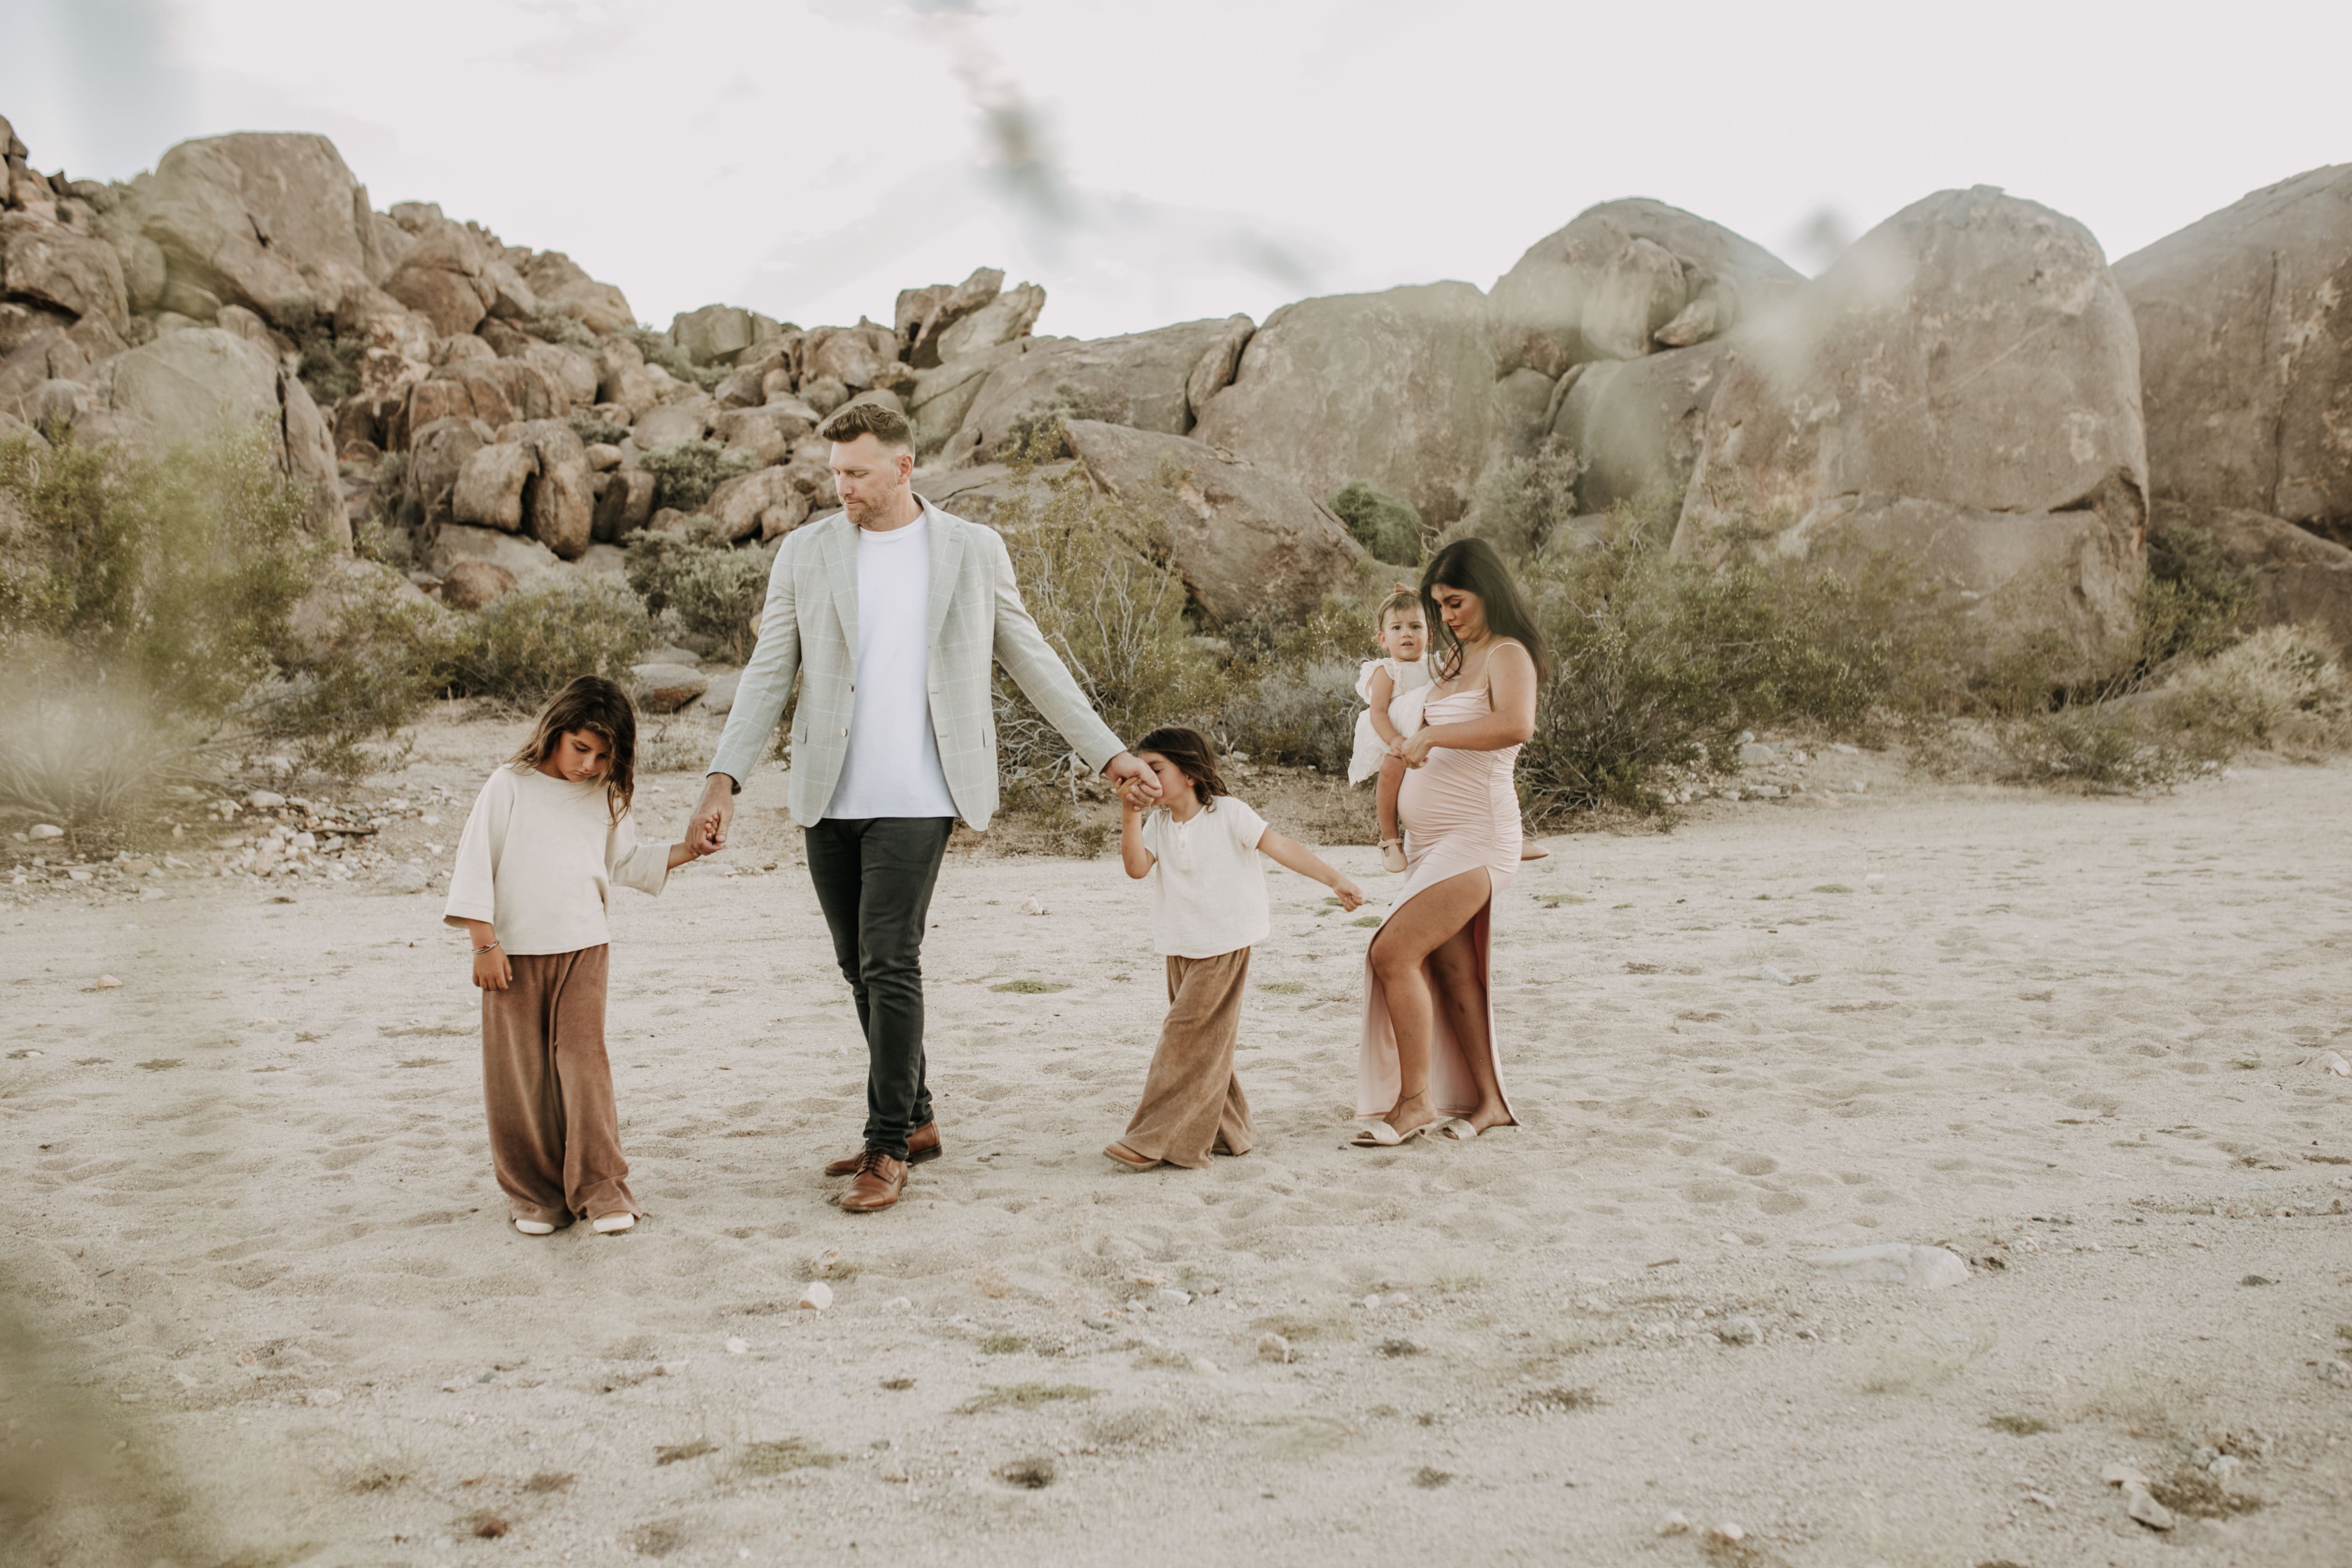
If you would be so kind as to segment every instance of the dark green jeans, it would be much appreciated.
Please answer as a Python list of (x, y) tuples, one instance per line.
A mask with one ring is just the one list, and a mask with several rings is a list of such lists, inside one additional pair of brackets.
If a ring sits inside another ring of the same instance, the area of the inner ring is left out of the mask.
[(804, 831), (804, 845), (816, 895), (828, 925), (840, 969), (850, 985), (870, 1058), (865, 1144), (904, 1161), (908, 1134), (934, 1120), (923, 1046), (924, 1015), (920, 952), (929, 906), (954, 821), (949, 817), (885, 817), (864, 819), (826, 819)]

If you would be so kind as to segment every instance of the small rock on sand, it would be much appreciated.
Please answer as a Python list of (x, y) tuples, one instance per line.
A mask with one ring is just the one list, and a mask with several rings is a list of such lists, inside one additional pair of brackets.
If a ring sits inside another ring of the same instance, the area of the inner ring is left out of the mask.
[(800, 1299), (798, 1305), (803, 1309), (820, 1312), (829, 1308), (833, 1300), (833, 1292), (829, 1285), (821, 1280), (812, 1282), (807, 1286)]
[(1790, 985), (1793, 984), (1792, 977), (1775, 966), (1768, 963), (1760, 966), (1758, 972), (1758, 978), (1762, 981), (1781, 985)]
[(724, 1348), (728, 1354), (747, 1354), (751, 1348), (748, 1342), (739, 1337), (731, 1337), (724, 1342)]
[(1678, 1510), (1668, 1513), (1656, 1529), (1656, 1534), (1662, 1537), (1686, 1534), (1692, 1528), (1692, 1522), (1685, 1514)]
[(1280, 1333), (1267, 1332), (1257, 1341), (1256, 1352), (1260, 1359), (1286, 1364), (1292, 1358), (1292, 1349), (1288, 1341)]
[(2170, 1531), (2176, 1526), (2172, 1511), (2156, 1500), (2146, 1487), (2126, 1487), (2126, 1513), (2135, 1521), (2153, 1530)]
[(110, 974), (101, 973), (94, 982), (90, 989), (100, 990), (121, 988), (122, 982)]
[(1744, 1540), (1746, 1532), (1743, 1526), (1735, 1521), (1723, 1520), (1707, 1531), (1710, 1543), (1719, 1548), (1737, 1546)]
[(1948, 1288), (1965, 1282), (1969, 1275), (1966, 1262), (1948, 1248), (1895, 1243), (1836, 1250), (1807, 1259), (1814, 1268), (1852, 1279), (1898, 1281), (1922, 1290)]
[(36, 842), (59, 838), (65, 835), (62, 828), (51, 824), (42, 823), (34, 825), (27, 832), (27, 838)]
[(1744, 1315), (1728, 1319), (1717, 1331), (1718, 1340), (1725, 1344), (1734, 1346), (1744, 1346), (1755, 1344), (1760, 1337), (1760, 1328), (1754, 1319)]

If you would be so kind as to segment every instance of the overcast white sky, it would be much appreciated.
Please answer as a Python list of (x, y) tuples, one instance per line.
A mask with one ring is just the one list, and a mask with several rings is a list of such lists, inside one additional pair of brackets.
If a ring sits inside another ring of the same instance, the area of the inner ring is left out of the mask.
[(1819, 227), (1860, 231), (1934, 189), (1992, 183), (2084, 220), (2117, 258), (2264, 184), (2352, 155), (2352, 115), (2322, 77), (2352, 55), (2352, 5), (2343, 0), (2247, 0), (2233, 6), (1995, 0), (1937, 8), (1816, 0), (1605, 5), (1484, 0), (1189, 0), (1181, 5), (1073, 0), (0, 0), (0, 105), (43, 169), (122, 178), (181, 139), (236, 130), (313, 130), (331, 135), (378, 205), (427, 198), (520, 244), (566, 250), (653, 321), (719, 300), (803, 322), (890, 318), (896, 290), (997, 265), (1049, 290), (1040, 331), (1091, 336), (1243, 310), (1260, 319), (1286, 299), (1454, 277), (1486, 287), (1530, 244), (1594, 202), (1641, 194), (1688, 207), (1817, 270)]

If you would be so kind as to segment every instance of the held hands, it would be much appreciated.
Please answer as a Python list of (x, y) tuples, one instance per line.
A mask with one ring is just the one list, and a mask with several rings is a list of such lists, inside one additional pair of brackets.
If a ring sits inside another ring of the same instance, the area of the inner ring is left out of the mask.
[(686, 842), (695, 858), (719, 853), (725, 847), (727, 831), (734, 811), (734, 782), (726, 774), (713, 773), (707, 779), (705, 791), (690, 822)]
[(1157, 774), (1131, 753), (1122, 751), (1104, 763), (1101, 772), (1119, 793), (1122, 803), (1129, 800), (1128, 786), (1132, 785), (1139, 792), (1141, 804), (1133, 809), (1141, 810), (1158, 804), (1160, 792)]
[(1147, 795), (1145, 781), (1129, 777), (1114, 780), (1113, 788), (1126, 812), (1139, 816), (1148, 812), (1157, 805), (1156, 779), (1150, 780), (1151, 793)]

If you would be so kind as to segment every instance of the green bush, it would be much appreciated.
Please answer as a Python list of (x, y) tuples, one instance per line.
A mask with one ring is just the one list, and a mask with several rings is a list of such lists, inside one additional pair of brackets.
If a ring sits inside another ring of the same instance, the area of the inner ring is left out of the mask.
[(1124, 425), (1132, 422), (1125, 411), (1099, 402), (1090, 391), (1066, 381), (1055, 385), (1049, 397), (1028, 404), (1011, 417), (997, 449), (998, 456), (1040, 465), (1074, 457), (1067, 442), (1066, 421), (1076, 419)]
[(323, 409), (356, 393), (360, 387), (360, 367), (367, 345), (363, 340), (336, 336), (327, 325), (320, 322), (304, 331), (298, 340), (299, 377)]
[(1329, 658), (1296, 667), (1270, 666), (1224, 704), (1216, 726), (1225, 745), (1260, 762), (1286, 763), (1344, 774), (1352, 752), (1356, 715), (1361, 705), (1354, 693), (1359, 664), (1346, 658)]
[(2352, 682), (2330, 645), (2311, 630), (2298, 626), (2273, 626), (2256, 632), (2209, 658), (2189, 664), (2155, 693), (2153, 703), (2160, 723), (2179, 736), (2189, 737), (2204, 760), (2223, 761), (2241, 752), (2266, 748), (2310, 754), (2340, 750), (2352, 741)]
[(585, 583), (560, 582), (508, 593), (478, 614), (447, 657), (447, 684), (458, 694), (488, 698), (517, 709), (534, 708), (574, 677), (592, 673), (627, 683), (632, 667), (653, 644), (652, 628), (643, 603), (621, 584), (593, 580)]
[(1421, 515), (1411, 504), (1363, 481), (1352, 481), (1335, 493), (1328, 502), (1331, 511), (1341, 519), (1360, 545), (1377, 560), (1402, 566), (1415, 566), (1422, 561), (1426, 530)]
[(767, 552), (677, 533), (641, 531), (633, 538), (626, 551), (625, 571), (628, 582), (663, 626), (717, 644), (716, 656), (740, 665), (748, 658), (756, 639), (752, 623), (764, 603), (771, 564)]
[[(1183, 617), (1187, 591), (1175, 573), (1145, 553), (1154, 531), (1151, 510), (1095, 491), (1082, 472), (1073, 470), (1050, 482), (1031, 481), (996, 512), (1028, 608), (1106, 724), (1127, 742), (1160, 723), (1206, 724), (1231, 691), (1214, 655), (1202, 644)], [(1070, 749), (999, 668), (994, 694), (1000, 752), (1009, 774), (1049, 780), (1069, 766)]]
[(2177, 734), (2168, 733), (2142, 704), (2087, 703), (2001, 718), (1994, 726), (1995, 742), (2003, 764), (2001, 776), (2011, 782), (2105, 793), (2130, 793), (2168, 786), (2194, 769), (2199, 759)]
[(1534, 457), (1507, 458), (1489, 467), (1474, 488), (1470, 506), (1463, 520), (1448, 531), (1448, 538), (1472, 536), (1485, 539), (1510, 561), (1529, 558), (1578, 513), (1577, 485), (1581, 465), (1572, 449), (1556, 438), (1547, 437)]
[(714, 391), (730, 372), (730, 367), (719, 365), (697, 366), (686, 351), (654, 329), (641, 325), (628, 329), (623, 335), (635, 344), (646, 364), (657, 365), (677, 379), (698, 386), (707, 392)]
[(616, 445), (629, 434), (628, 427), (590, 413), (575, 412), (568, 416), (568, 424), (583, 445)]
[(594, 335), (581, 320), (568, 312), (547, 305), (541, 305), (522, 322), (522, 330), (533, 336), (551, 344), (593, 350), (598, 342)]
[(640, 465), (656, 478), (654, 506), (694, 512), (705, 505), (717, 487), (728, 479), (753, 470), (758, 465), (749, 454), (731, 451), (708, 439), (691, 439), (640, 457)]

